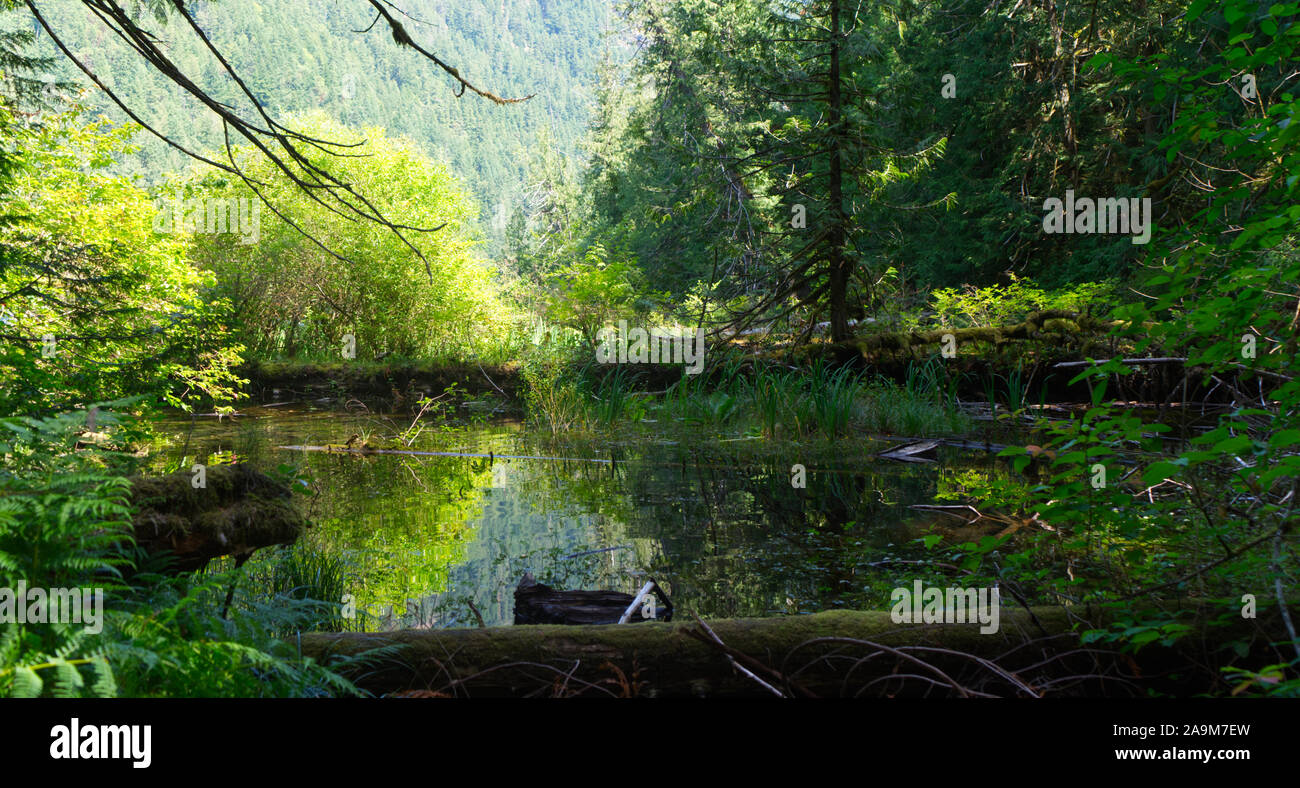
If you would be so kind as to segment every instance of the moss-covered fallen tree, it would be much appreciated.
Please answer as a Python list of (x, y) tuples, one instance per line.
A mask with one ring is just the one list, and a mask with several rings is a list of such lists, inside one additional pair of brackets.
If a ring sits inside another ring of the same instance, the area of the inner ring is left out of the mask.
[[(385, 650), (343, 668), (362, 687), (373, 692), (465, 696), (581, 695), (720, 696), (1008, 696), (1142, 694), (1152, 687), (1167, 687), (1170, 673), (1185, 683), (1194, 672), (1187, 667), (1223, 645), (1217, 630), (1212, 648), (1205, 637), (1188, 636), (1178, 648), (1149, 647), (1137, 658), (1082, 644), (1076, 627), (1085, 617), (1096, 623), (1106, 618), (1101, 611), (1042, 606), (1031, 610), (1003, 608), (998, 632), (982, 635), (979, 624), (899, 625), (885, 612), (833, 611), (804, 616), (710, 621), (591, 626), (525, 626), (374, 633), (314, 633), (301, 636), (302, 655), (329, 663), (339, 656), (356, 657), (379, 647)], [(1243, 621), (1232, 634), (1262, 644), (1267, 640)], [(1212, 673), (1197, 674), (1197, 692), (1216, 680)], [(1197, 626), (1223, 611), (1202, 611)]]
[(1045, 310), (1031, 313), (1019, 324), (938, 329), (934, 330), (870, 333), (840, 343), (812, 343), (801, 349), (800, 353), (808, 355), (859, 355), (865, 358), (876, 358), (884, 354), (902, 353), (920, 356), (930, 355), (951, 340), (958, 348), (977, 343), (985, 343), (997, 346), (1016, 341), (1035, 341), (1058, 347), (1073, 345), (1087, 346), (1106, 334), (1117, 324), (1084, 314), (1061, 310)]
[(131, 499), (137, 510), (132, 523), (136, 544), (149, 555), (168, 554), (173, 558), (169, 568), (179, 571), (199, 570), (214, 558), (228, 554), (244, 560), (258, 548), (294, 542), (308, 523), (293, 502), (290, 490), (282, 483), (244, 464), (210, 466), (204, 471), (203, 486), (196, 486), (194, 474), (183, 472), (155, 477), (136, 477), (131, 480)]

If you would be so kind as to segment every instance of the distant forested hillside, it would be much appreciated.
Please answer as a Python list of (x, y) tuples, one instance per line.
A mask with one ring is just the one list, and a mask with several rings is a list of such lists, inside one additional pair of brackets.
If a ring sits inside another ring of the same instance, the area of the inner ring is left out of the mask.
[[(251, 0), (188, 3), (201, 26), (271, 112), (286, 115), (320, 109), (352, 128), (376, 125), (419, 142), (430, 156), (446, 161), (474, 192), (491, 241), (499, 239), (518, 201), (530, 149), (542, 134), (546, 145), (571, 156), (590, 118), (611, 0), (411, 0), (400, 4), (406, 29), (414, 39), (479, 86), (505, 97), (537, 95), (527, 102), (502, 107), (470, 94), (457, 99), (451, 78), (411, 49), (397, 46), (383, 21), (366, 32), (373, 18), (364, 4), (339, 0), (258, 2)], [(153, 106), (147, 121), (184, 144), (210, 150), (221, 142), (215, 117), (161, 77), (96, 21), (80, 3), (58, 0), (40, 6), (71, 50), (94, 68), (134, 107)], [(247, 108), (215, 59), (204, 55), (195, 35), (175, 22), (144, 19), (171, 46), (170, 55), (186, 72), (203, 74), (202, 86), (219, 99)], [(128, 165), (150, 177), (189, 166), (183, 154), (141, 134), (142, 151)], [(117, 120), (125, 117), (100, 90), (90, 90), (84, 100)], [(61, 57), (59, 74), (67, 79), (82, 76)], [(42, 52), (55, 52), (52, 42), (34, 24)]]

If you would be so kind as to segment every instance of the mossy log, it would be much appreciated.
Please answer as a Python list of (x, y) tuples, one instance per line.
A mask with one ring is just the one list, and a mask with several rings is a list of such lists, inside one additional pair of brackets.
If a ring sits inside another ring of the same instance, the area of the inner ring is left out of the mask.
[[(519, 696), (550, 692), (563, 685), (568, 694), (633, 694), (657, 696), (771, 696), (772, 690), (733, 667), (728, 655), (698, 636), (703, 631), (694, 622), (588, 626), (518, 626), (474, 629), (410, 630), (382, 633), (316, 633), (302, 635), (302, 655), (328, 662), (335, 655), (355, 656), (383, 646), (400, 646), (391, 658), (368, 660), (353, 678), (361, 687), (378, 694), (419, 691), (458, 696)], [(845, 673), (871, 650), (845, 641), (818, 641), (824, 638), (865, 640), (887, 646), (933, 647), (992, 659), (1041, 634), (1039, 624), (1050, 634), (1065, 635), (1058, 646), (1063, 654), (1078, 646), (1064, 609), (1036, 609), (1037, 624), (1025, 611), (1003, 610), (999, 634), (980, 634), (979, 624), (898, 625), (884, 612), (831, 611), (812, 615), (709, 621), (710, 628), (727, 648), (790, 676), (790, 687), (769, 675), (764, 680), (782, 693), (840, 697), (899, 670), (899, 660), (892, 655), (860, 662), (847, 683)], [(978, 683), (988, 671), (970, 659), (937, 652), (924, 657), (929, 663), (944, 664), (956, 682)], [(1029, 651), (1023, 661), (1031, 664), (1045, 658), (1039, 651)], [(922, 681), (915, 683), (918, 691), (929, 687)]]
[(883, 352), (911, 352), (915, 349), (938, 349), (948, 335), (952, 335), (958, 346), (979, 342), (999, 345), (1012, 341), (1025, 341), (1034, 340), (1058, 343), (1071, 338), (1088, 337), (1107, 333), (1115, 324), (1088, 315), (1061, 310), (1045, 310), (1029, 314), (1023, 322), (1014, 325), (942, 329), (927, 331), (871, 334), (832, 345), (810, 346), (809, 350), (820, 347), (823, 353), (831, 349), (843, 351), (852, 350), (864, 357), (871, 357)]
[[(1077, 627), (1105, 625), (1107, 612), (1093, 608), (1002, 608), (998, 632), (982, 634), (979, 624), (899, 625), (885, 612), (830, 611), (811, 615), (710, 621), (707, 630), (694, 621), (592, 626), (529, 626), (364, 633), (309, 633), (300, 638), (301, 654), (337, 667), (363, 688), (377, 694), (456, 696), (600, 695), (683, 696), (940, 696), (955, 697), (1143, 694), (1150, 690), (1180, 694), (1208, 691), (1222, 679), (1216, 666), (1197, 671), (1214, 652), (1222, 655), (1224, 664), (1235, 660), (1225, 643), (1252, 643), (1248, 665), (1275, 658), (1266, 645), (1282, 631), (1273, 614), (1262, 614), (1259, 622), (1240, 619), (1210, 636), (1191, 635), (1171, 647), (1151, 645), (1135, 656), (1081, 645)], [(1189, 610), (1194, 633), (1224, 611), (1201, 607)], [(389, 651), (347, 664), (333, 658), (358, 656), (384, 646)]]
[(172, 557), (171, 569), (178, 571), (200, 570), (213, 558), (231, 554), (241, 561), (263, 546), (293, 543), (308, 523), (295, 505), (289, 487), (246, 465), (236, 464), (208, 467), (205, 472), (204, 487), (195, 487), (192, 473), (183, 472), (157, 477), (136, 477), (131, 480), (131, 499), (137, 510), (132, 524), (136, 545), (151, 555), (167, 553)]
[(415, 401), (422, 395), (437, 395), (456, 384), (463, 393), (475, 396), (486, 395), (493, 398), (502, 393), (512, 400), (517, 399), (522, 384), (516, 364), (493, 365), (366, 361), (355, 360), (331, 363), (291, 362), (249, 362), (240, 367), (239, 373), (250, 380), (252, 390), (264, 395), (274, 389), (304, 393), (311, 392), (335, 395), (340, 388), (350, 394), (390, 397), (399, 401)]

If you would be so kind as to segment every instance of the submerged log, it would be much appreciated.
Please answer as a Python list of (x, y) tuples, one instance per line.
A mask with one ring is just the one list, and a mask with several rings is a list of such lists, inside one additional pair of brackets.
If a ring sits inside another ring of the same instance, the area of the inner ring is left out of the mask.
[[(589, 591), (585, 590), (559, 591), (537, 581), (530, 573), (526, 573), (514, 592), (515, 604), (514, 621), (516, 625), (544, 624), (563, 625), (591, 625), (619, 623), (634, 603), (639, 601), (640, 597), (614, 591)], [(672, 605), (655, 584), (653, 590), (664, 609), (653, 618), (644, 618), (639, 609), (626, 618), (628, 623), (656, 620), (671, 621)]]
[(149, 555), (171, 554), (172, 562), (169, 568), (176, 571), (200, 571), (212, 558), (231, 555), (241, 562), (259, 548), (294, 542), (308, 523), (294, 504), (290, 490), (283, 484), (247, 465), (235, 464), (209, 467), (205, 470), (204, 486), (195, 488), (192, 473), (181, 472), (159, 477), (136, 477), (131, 480), (131, 499), (137, 510), (132, 522), (136, 544)]

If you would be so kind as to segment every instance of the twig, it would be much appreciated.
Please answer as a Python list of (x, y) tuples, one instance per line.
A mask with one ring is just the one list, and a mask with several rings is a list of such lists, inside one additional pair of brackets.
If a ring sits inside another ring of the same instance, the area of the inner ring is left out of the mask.
[(620, 618), (617, 623), (620, 624), (625, 624), (644, 599), (655, 587), (655, 581), (651, 580), (644, 584)]
[(1283, 622), (1291, 639), (1293, 649), (1300, 660), (1300, 642), (1286, 603), (1282, 579), (1281, 551), (1282, 547), (1282, 533), (1280, 529), (1274, 534), (1273, 551), (1273, 561), (1272, 570), (1275, 576), (1275, 593)]
[(881, 652), (889, 653), (899, 658), (912, 663), (940, 677), (964, 697), (971, 697), (973, 693), (959, 683), (938, 667), (911, 655), (900, 649), (874, 642), (855, 638), (833, 637), (819, 637), (804, 642), (792, 649), (791, 654), (804, 647), (822, 643), (835, 643), (861, 645), (876, 649)]
[(687, 631), (703, 641), (712, 643), (720, 649), (734, 668), (746, 676), (750, 678), (780, 698), (786, 698), (785, 694), (747, 669), (740, 665), (732, 655), (731, 650), (698, 615), (693, 615), (703, 632), (708, 634), (708, 639), (694, 631)]
[[(1128, 358), (1118, 359), (1122, 364), (1131, 365), (1173, 363), (1185, 362), (1189, 359), (1182, 357), (1152, 357), (1150, 358)], [(1061, 369), (1088, 366), (1097, 366), (1108, 362), (1114, 359), (1099, 359), (1101, 360), (1060, 362), (1053, 365), (1053, 368)]]

